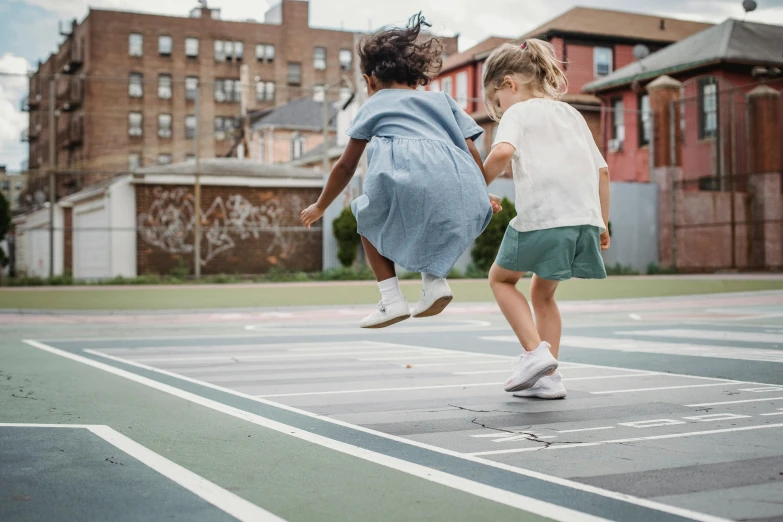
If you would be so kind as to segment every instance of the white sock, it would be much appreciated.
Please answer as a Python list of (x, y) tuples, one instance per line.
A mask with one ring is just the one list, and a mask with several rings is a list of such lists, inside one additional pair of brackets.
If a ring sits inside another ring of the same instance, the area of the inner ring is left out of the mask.
[(391, 304), (404, 299), (399, 287), (398, 277), (394, 277), (377, 283), (382, 295), (382, 300), (384, 304)]
[(424, 285), (428, 286), (432, 283), (440, 279), (444, 279), (434, 275), (426, 273), (422, 273), (422, 277), (423, 283)]

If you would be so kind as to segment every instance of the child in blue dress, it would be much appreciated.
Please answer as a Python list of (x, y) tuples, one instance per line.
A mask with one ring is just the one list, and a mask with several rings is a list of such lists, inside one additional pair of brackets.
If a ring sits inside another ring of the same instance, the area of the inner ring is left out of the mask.
[[(359, 323), (362, 328), (382, 328), (414, 316), (425, 317), (439, 314), (454, 297), (445, 279), (458, 259), (487, 225), (493, 212), (484, 178), (480, 156), (473, 142), (483, 131), (446, 93), (416, 90), (418, 86), (427, 85), (441, 65), (442, 46), (437, 39), (418, 41), (422, 27), (429, 26), (420, 14), (411, 18), (407, 27), (387, 29), (365, 37), (359, 44), (360, 67), (368, 87), (369, 100), (361, 108), (348, 132), (351, 139), (332, 172), (318, 201), (301, 212), (302, 222), (307, 227), (322, 217), (325, 210), (347, 186), (366, 147), (369, 156), (364, 195), (351, 202), (366, 256), (378, 282), (382, 297), (376, 311)], [(395, 263), (409, 271), (422, 273), (423, 282), (420, 301), (412, 312), (401, 292), (395, 271)]]

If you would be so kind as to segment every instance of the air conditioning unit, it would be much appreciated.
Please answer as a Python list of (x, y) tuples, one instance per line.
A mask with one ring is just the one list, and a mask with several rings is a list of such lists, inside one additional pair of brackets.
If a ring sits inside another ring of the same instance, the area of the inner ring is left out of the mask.
[(610, 140), (609, 141), (609, 151), (610, 153), (614, 153), (618, 152), (622, 150), (622, 141), (618, 139), (612, 139)]

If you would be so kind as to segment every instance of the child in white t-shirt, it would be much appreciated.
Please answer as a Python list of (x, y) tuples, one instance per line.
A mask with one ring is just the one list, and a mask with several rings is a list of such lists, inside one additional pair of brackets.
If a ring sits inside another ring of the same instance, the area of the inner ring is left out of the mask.
[[(567, 89), (567, 80), (559, 67), (553, 47), (543, 40), (531, 39), (520, 45), (505, 44), (493, 52), (485, 63), (484, 82), (488, 110), (493, 119), (500, 121), (492, 151), (484, 163), (485, 176), (488, 186), (512, 163), (517, 215), (507, 229), (496, 260), (490, 272), (490, 284), (498, 304), (524, 349), (512, 374), (505, 384), (505, 390), (521, 397), (562, 398), (567, 394), (556, 366), (562, 327), (560, 315), (554, 296), (558, 282), (573, 278), (606, 278), (606, 271), (599, 251), (609, 248), (610, 239), (607, 230), (609, 214), (609, 172), (585, 121), (576, 109), (559, 100)], [(531, 298), (535, 315), (535, 323), (526, 299), (515, 285), (526, 272), (533, 272)]]

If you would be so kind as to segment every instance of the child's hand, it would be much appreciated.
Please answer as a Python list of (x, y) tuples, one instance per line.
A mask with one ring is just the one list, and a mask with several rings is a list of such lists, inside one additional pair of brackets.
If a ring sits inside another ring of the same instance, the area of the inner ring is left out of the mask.
[(324, 213), (324, 210), (320, 209), (317, 204), (313, 204), (301, 212), (301, 219), (304, 226), (309, 229), (312, 224), (323, 217)]
[(502, 207), (500, 203), (501, 199), (497, 196), (491, 193), (489, 197), (493, 212), (493, 215), (499, 213), (502, 209)]
[(600, 235), (600, 246), (601, 250), (608, 250), (610, 246), (610, 242), (611, 242), (609, 233), (610, 232), (606, 231)]

